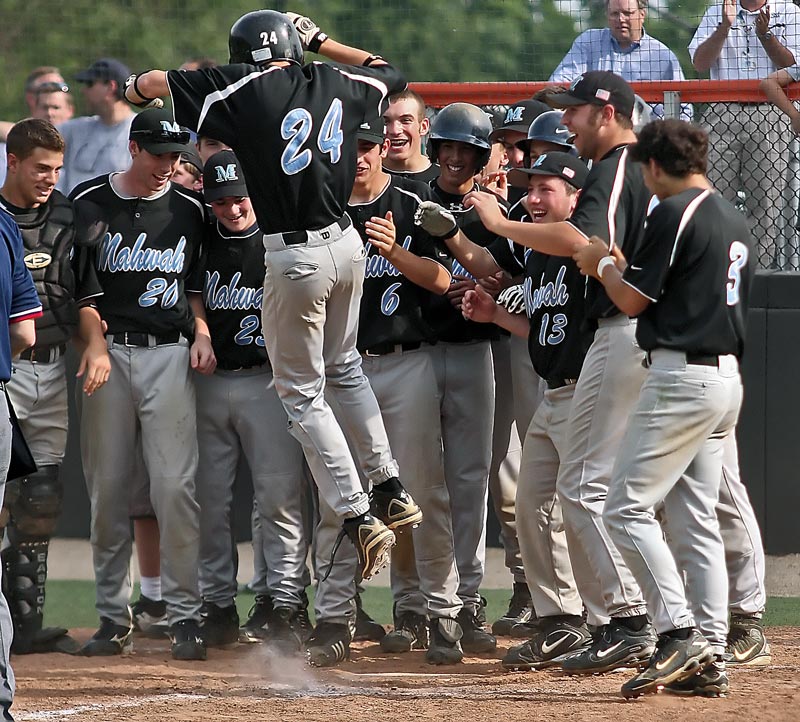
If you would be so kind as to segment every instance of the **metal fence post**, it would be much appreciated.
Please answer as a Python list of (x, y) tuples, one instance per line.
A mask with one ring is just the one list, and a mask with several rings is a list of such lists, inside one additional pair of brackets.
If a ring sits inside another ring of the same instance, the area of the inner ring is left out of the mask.
[(680, 101), (680, 91), (664, 91), (664, 118), (680, 119), (681, 106)]

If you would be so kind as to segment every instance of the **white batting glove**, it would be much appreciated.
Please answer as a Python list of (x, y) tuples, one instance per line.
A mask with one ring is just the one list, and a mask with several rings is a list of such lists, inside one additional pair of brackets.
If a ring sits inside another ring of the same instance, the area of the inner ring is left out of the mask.
[(445, 236), (453, 232), (458, 227), (455, 218), (452, 213), (433, 201), (422, 201), (415, 213), (414, 220), (415, 225), (421, 226), (427, 232), (432, 236), (441, 237)]
[[(164, 101), (160, 98), (150, 99), (141, 95), (136, 86), (137, 74), (133, 74), (124, 82), (124, 97), (130, 104), (143, 109), (152, 109), (150, 108), (160, 109), (164, 107)], [(137, 102), (131, 98), (131, 95), (141, 99)]]
[(285, 13), (295, 27), (300, 38), (303, 49), (313, 52), (318, 52), (322, 43), (328, 36), (322, 32), (318, 25), (308, 17), (292, 12)]
[(525, 312), (524, 290), (522, 285), (516, 285), (505, 289), (500, 293), (497, 299), (498, 304), (502, 305), (509, 313), (516, 314), (520, 314)]

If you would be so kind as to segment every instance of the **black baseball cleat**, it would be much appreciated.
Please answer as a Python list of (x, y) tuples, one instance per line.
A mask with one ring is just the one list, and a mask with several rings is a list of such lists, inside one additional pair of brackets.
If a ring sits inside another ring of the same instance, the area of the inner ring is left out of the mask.
[(761, 667), (768, 666), (771, 662), (771, 650), (759, 619), (755, 617), (739, 615), (731, 615), (730, 625), (726, 648), (725, 661), (729, 666), (742, 666)]
[(670, 684), (682, 682), (705, 669), (715, 659), (712, 649), (706, 638), (693, 628), (688, 639), (681, 639), (665, 635), (659, 635), (655, 651), (648, 666), (640, 673), (622, 685), (621, 692), (624, 698), (635, 698), (648, 693), (653, 693)]
[(428, 648), (425, 654), (426, 661), (430, 664), (435, 665), (456, 664), (462, 661), (463, 653), (460, 641), (462, 637), (462, 631), (457, 620), (448, 618), (432, 618), (429, 623), (429, 641)]
[(394, 616), (394, 630), (384, 635), (380, 643), (382, 650), (389, 653), (401, 653), (428, 648), (429, 638), (428, 621), (425, 616), (411, 611), (407, 611)]
[(512, 638), (529, 639), (536, 635), (539, 630), (539, 620), (534, 616), (526, 622), (515, 623), (511, 628), (510, 635)]
[(354, 599), (356, 606), (356, 618), (355, 631), (353, 641), (367, 641), (380, 642), (386, 634), (385, 628), (371, 617), (363, 608), (363, 604), (360, 596), (357, 592)]
[(308, 638), (310, 624), (304, 609), (302, 612), (287, 606), (275, 606), (270, 615), (267, 624), (267, 632), (265, 642), (280, 652), (287, 654), (296, 654), (300, 652)]
[(392, 484), (394, 491), (385, 491), (385, 484), (373, 486), (370, 498), (370, 513), (379, 519), (390, 529), (394, 531), (407, 526), (416, 526), (422, 521), (423, 515), (421, 510), (407, 491), (400, 486), (398, 480), (397, 484)]
[(155, 639), (166, 638), (169, 634), (169, 626), (167, 620), (166, 602), (162, 600), (153, 600), (142, 594), (134, 603), (129, 606), (134, 630), (146, 637)]
[(590, 647), (564, 659), (560, 665), (566, 674), (599, 674), (623, 667), (633, 667), (646, 665), (654, 652), (657, 637), (649, 623), (640, 631), (633, 631), (612, 618), (609, 623), (600, 627), (595, 633)]
[(460, 641), (462, 649), (469, 653), (478, 654), (494, 652), (497, 644), (496, 638), (485, 629), (485, 603), (482, 598), (479, 604), (465, 604), (456, 617), (462, 631), (462, 636)]
[(327, 622), (323, 620), (318, 623), (305, 645), (308, 663), (312, 666), (321, 667), (331, 667), (350, 658), (350, 643), (352, 636), (349, 625)]
[[(343, 532), (353, 543), (357, 552), (359, 563), (359, 571), (362, 579), (368, 580), (389, 563), (391, 547), (396, 543), (394, 533), (384, 525), (382, 521), (368, 513), (352, 519), (345, 519), (343, 525)], [(334, 547), (332, 558), (336, 553), (337, 543)]]
[(131, 626), (119, 625), (107, 618), (101, 618), (101, 623), (99, 628), (88, 642), (80, 649), (80, 654), (84, 656), (110, 656), (128, 654), (133, 650), (133, 642), (132, 638), (133, 630)]
[(265, 594), (258, 594), (255, 598), (254, 603), (248, 614), (248, 618), (239, 631), (239, 642), (252, 643), (262, 642), (266, 637), (267, 633), (266, 626), (273, 609), (273, 603), (271, 598)]
[(730, 687), (729, 680), (726, 672), (725, 663), (720, 655), (716, 655), (714, 661), (700, 673), (695, 674), (681, 682), (665, 685), (665, 691), (673, 694), (687, 696), (720, 697), (726, 696)]
[(541, 669), (558, 665), (569, 655), (581, 651), (591, 643), (591, 635), (580, 617), (561, 615), (539, 619), (538, 631), (530, 640), (509, 650), (501, 662), (503, 668), (511, 670), (522, 670)]
[(236, 644), (239, 640), (239, 616), (235, 604), (223, 608), (210, 602), (204, 602), (201, 608), (201, 616), (200, 631), (206, 647), (216, 647)]
[(512, 629), (515, 625), (529, 622), (534, 615), (531, 597), (527, 583), (514, 582), (512, 596), (510, 600), (507, 612), (500, 618), (493, 623), (491, 629), (493, 635), (498, 636), (511, 636)]
[(171, 652), (173, 659), (186, 661), (205, 660), (207, 656), (206, 646), (198, 622), (193, 619), (184, 619), (170, 626)]

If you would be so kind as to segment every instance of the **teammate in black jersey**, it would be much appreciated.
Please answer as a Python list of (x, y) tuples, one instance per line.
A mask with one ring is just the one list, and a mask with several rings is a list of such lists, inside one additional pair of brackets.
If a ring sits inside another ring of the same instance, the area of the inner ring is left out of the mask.
[(385, 123), (386, 137), (391, 142), (383, 163), (384, 170), (388, 173), (418, 181), (428, 183), (439, 175), (439, 168), (422, 150), (422, 143), (430, 128), (430, 121), (426, 115), (425, 101), (415, 92), (409, 88), (389, 96), (389, 104), (383, 116)]
[(73, 202), (89, 204), (106, 230), (98, 245), (81, 250), (77, 299), (84, 314), (95, 313), (94, 337), (103, 335), (101, 323), (107, 324), (106, 342), (111, 365), (110, 381), (83, 401), (81, 421), (82, 459), (92, 506), (92, 538), (100, 628), (82, 649), (88, 656), (121, 654), (131, 646), (129, 556), (128, 485), (137, 463), (139, 439), (150, 482), (150, 496), (160, 529), (162, 558), (161, 577), (173, 643), (171, 652), (176, 659), (205, 659), (206, 651), (198, 630), (200, 602), (197, 586), (199, 508), (194, 494), (197, 453), (195, 422), (195, 394), (190, 371), (213, 372), (215, 361), (200, 303), (189, 304), (183, 285), (197, 260), (205, 228), (205, 213), (201, 196), (169, 181), (189, 140), (189, 132), (180, 129), (167, 111), (152, 109), (135, 116), (130, 131), (131, 168), (87, 181), (73, 189)]
[[(355, 345), (359, 302), (365, 265), (364, 247), (345, 210), (355, 174), (357, 129), (368, 115), (382, 114), (389, 94), (406, 88), (400, 73), (380, 58), (333, 41), (306, 17), (265, 10), (246, 14), (232, 26), (229, 41), (231, 65), (194, 71), (151, 71), (128, 80), (127, 99), (140, 104), (170, 93), (177, 121), (229, 145), (241, 161), (260, 228), (264, 233), (266, 273), (262, 314), (270, 333), (265, 338), (277, 389), (289, 415), (291, 432), (301, 443), (321, 494), (344, 521), (344, 529), (359, 551), (363, 576), (369, 577), (386, 563), (396, 529), (421, 521), (421, 511), (401, 486), (375, 398), (363, 373)], [(374, 486), (371, 501), (362, 487), (343, 433), (322, 391), (345, 399), (343, 406), (348, 425), (370, 453), (358, 459)], [(303, 66), (303, 50), (319, 51), (338, 65), (316, 62)]]
[(286, 414), (275, 391), (265, 347), (260, 315), (264, 275), (262, 239), (238, 159), (230, 150), (213, 154), (204, 165), (203, 196), (215, 217), (207, 232), (197, 272), (187, 285), (187, 291), (201, 293), (217, 362), (215, 374), (197, 377), (197, 427), (199, 454), (196, 484), (200, 515), (200, 557), (199, 582), (203, 603), (203, 636), (208, 646), (235, 643), (240, 636), (235, 601), (237, 588), (231, 539), (230, 516), (234, 482), (241, 453), (248, 461), (259, 515), (262, 550), (269, 571), (256, 593), (269, 596), (272, 603), (265, 640), (296, 653), (310, 630), (305, 608), (304, 568), (307, 550), (303, 516), (305, 476), (302, 448), (288, 433)]
[[(603, 515), (607, 528), (644, 591), (659, 641), (648, 667), (621, 687), (624, 697), (635, 697), (667, 685), (677, 693), (715, 695), (725, 694), (729, 687), (723, 660), (728, 628), (725, 552), (716, 512), (722, 473), (723, 448), (734, 431), (743, 395), (738, 362), (744, 347), (745, 318), (753, 268), (752, 257), (753, 241), (745, 220), (730, 203), (715, 192), (705, 175), (709, 140), (704, 130), (679, 120), (665, 120), (648, 124), (631, 150), (632, 159), (642, 164), (643, 180), (661, 202), (649, 216), (644, 240), (627, 258), (596, 237), (575, 256), (583, 272), (599, 280), (618, 309), (638, 318), (637, 341), (646, 352), (649, 370), (616, 461)], [(669, 549), (654, 511), (662, 505), (671, 534)]]

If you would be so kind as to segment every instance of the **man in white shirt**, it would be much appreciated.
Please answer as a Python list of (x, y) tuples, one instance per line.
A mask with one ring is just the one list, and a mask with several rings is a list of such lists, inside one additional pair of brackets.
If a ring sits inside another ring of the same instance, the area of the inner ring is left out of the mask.
[[(709, 133), (708, 177), (717, 189), (730, 201), (736, 203), (744, 192), (744, 207), (754, 229), (759, 267), (785, 267), (784, 233), (794, 234), (787, 226), (788, 207), (782, 199), (785, 184), (791, 134), (787, 120), (779, 111), (767, 103), (711, 103), (703, 116), (702, 121)], [(701, 73), (709, 72), (712, 80), (759, 80), (782, 68), (790, 66), (800, 59), (800, 10), (791, 2), (780, 0), (724, 0), (708, 8), (688, 48), (695, 69)]]

